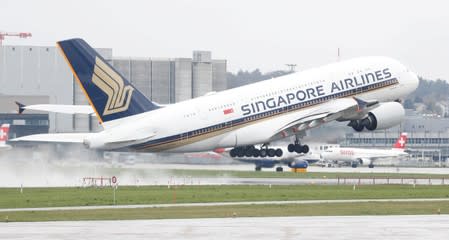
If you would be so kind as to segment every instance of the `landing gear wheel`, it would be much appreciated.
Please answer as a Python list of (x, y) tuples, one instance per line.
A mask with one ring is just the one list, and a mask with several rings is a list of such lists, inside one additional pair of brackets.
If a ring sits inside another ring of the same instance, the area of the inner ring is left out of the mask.
[(368, 167), (370, 168), (374, 168), (374, 165), (373, 164), (369, 164)]
[(261, 171), (261, 167), (260, 166), (256, 166), (255, 169), (255, 171)]
[(276, 170), (276, 172), (283, 172), (283, 168), (281, 167), (277, 167)]
[(359, 132), (363, 131), (364, 127), (364, 125), (361, 120), (352, 120), (350, 123), (350, 127), (351, 125), (353, 129), (357, 132)]
[(248, 157), (254, 156), (253, 155), (253, 150), (251, 149), (247, 149), (245, 152), (245, 156)]
[(252, 156), (257, 158), (258, 157), (260, 156), (260, 150), (256, 149), (253, 150), (253, 155)]
[(261, 149), (260, 152), (260, 157), (266, 157), (267, 155), (267, 150), (265, 149)]
[(303, 149), (303, 147), (301, 145), (297, 144), (295, 146), (295, 152), (298, 153), (302, 153)]
[(244, 157), (245, 155), (245, 151), (244, 150), (240, 148), (236, 148), (236, 153), (238, 154), (235, 154), (239, 157)]
[(236, 150), (234, 147), (230, 152), (230, 156), (233, 158), (237, 156)]
[(293, 144), (289, 144), (288, 147), (288, 151), (290, 152), (294, 152), (295, 150), (295, 145)]
[(275, 150), (275, 154), (277, 157), (281, 157), (283, 155), (283, 151), (279, 148)]
[(268, 148), (267, 155), (270, 157), (274, 157), (275, 155), (275, 150), (271, 148), (269, 150)]
[(309, 151), (309, 146), (307, 145), (303, 145), (302, 148), (302, 152), (304, 153), (308, 153)]

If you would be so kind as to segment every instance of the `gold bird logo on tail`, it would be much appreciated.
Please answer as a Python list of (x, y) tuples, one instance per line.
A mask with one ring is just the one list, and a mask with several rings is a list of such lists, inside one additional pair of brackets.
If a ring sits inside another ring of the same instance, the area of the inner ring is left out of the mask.
[(131, 85), (125, 86), (122, 77), (118, 74), (99, 58), (96, 57), (95, 65), (93, 74), (92, 78), (92, 82), (105, 93), (106, 93), (108, 97), (103, 114), (103, 115), (107, 115), (122, 112), (128, 110), (128, 109), (134, 89)]

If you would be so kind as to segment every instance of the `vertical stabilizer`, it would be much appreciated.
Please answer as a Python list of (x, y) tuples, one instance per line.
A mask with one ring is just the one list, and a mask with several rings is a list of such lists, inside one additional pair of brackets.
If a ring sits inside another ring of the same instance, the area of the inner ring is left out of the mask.
[(400, 150), (404, 150), (406, 145), (407, 139), (407, 133), (401, 133), (400, 137), (398, 138), (396, 142), (393, 146), (394, 149)]
[(159, 106), (150, 101), (140, 92), (126, 79), (117, 71), (99, 54), (82, 39), (71, 39), (58, 42), (58, 45), (62, 52), (80, 86), (83, 90), (91, 106), (92, 106), (101, 122), (106, 122), (130, 116), (157, 109)]

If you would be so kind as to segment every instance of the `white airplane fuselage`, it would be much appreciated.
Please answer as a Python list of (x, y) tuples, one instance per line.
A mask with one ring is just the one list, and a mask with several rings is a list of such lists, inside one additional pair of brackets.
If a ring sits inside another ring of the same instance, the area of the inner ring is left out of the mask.
[(376, 159), (398, 159), (406, 157), (410, 154), (401, 150), (395, 149), (378, 149), (356, 148), (333, 148), (321, 153), (322, 158), (327, 161), (342, 162), (351, 162), (356, 161), (360, 163), (365, 165), (370, 164)]
[(393, 101), (405, 96), (415, 90), (418, 84), (418, 78), (402, 64), (392, 59), (384, 57), (365, 57), (328, 65), (216, 93), (211, 94), (171, 105), (148, 112), (104, 123), (104, 131), (97, 134), (86, 142), (90, 147), (117, 148), (121, 145), (101, 146), (109, 137), (134, 134), (153, 136), (131, 146), (123, 145), (138, 151), (157, 151), (184, 152), (205, 151), (217, 148), (224, 148), (270, 142), (294, 134), (290, 132), (282, 135), (278, 133), (280, 128), (302, 117), (309, 115), (324, 104), (331, 104), (335, 99), (355, 97), (366, 100), (376, 100), (380, 102)]

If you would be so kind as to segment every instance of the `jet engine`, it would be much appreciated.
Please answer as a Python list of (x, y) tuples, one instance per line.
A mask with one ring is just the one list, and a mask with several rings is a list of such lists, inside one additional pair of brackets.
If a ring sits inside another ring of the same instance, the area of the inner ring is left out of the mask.
[(378, 107), (369, 112), (367, 117), (361, 120), (351, 120), (348, 126), (352, 126), (355, 131), (361, 132), (364, 128), (371, 131), (374, 130), (378, 130), (387, 129), (401, 123), (405, 115), (405, 111), (403, 107), (400, 103), (396, 102), (386, 102), (388, 103), (383, 103)]

